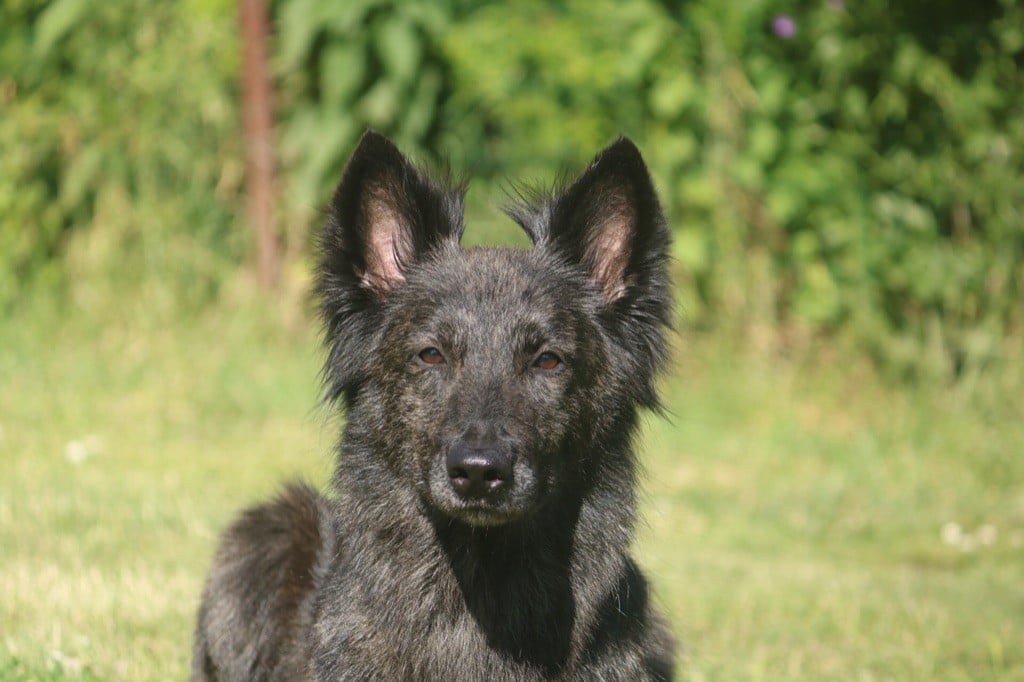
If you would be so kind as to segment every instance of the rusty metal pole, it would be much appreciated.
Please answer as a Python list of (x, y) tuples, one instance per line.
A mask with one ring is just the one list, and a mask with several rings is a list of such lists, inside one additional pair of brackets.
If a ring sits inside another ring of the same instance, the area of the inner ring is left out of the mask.
[(243, 48), (243, 64), (242, 101), (246, 155), (246, 201), (248, 218), (255, 234), (258, 282), (264, 290), (271, 290), (277, 287), (280, 271), (280, 249), (274, 225), (276, 212), (274, 168), (273, 121), (273, 107), (267, 48), (269, 25), (267, 9), (263, 0), (239, 0), (239, 11)]

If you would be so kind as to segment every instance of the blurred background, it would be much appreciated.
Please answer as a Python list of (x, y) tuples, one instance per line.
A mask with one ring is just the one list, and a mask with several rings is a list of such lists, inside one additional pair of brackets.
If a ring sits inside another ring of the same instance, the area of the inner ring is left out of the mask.
[(216, 535), (239, 506), (268, 494), (291, 475), (326, 484), (339, 421), (317, 405), (318, 338), (307, 295), (312, 239), (348, 154), (367, 126), (380, 130), (416, 159), (471, 177), (466, 243), (527, 243), (499, 210), (511, 179), (547, 184), (575, 172), (620, 133), (633, 137), (649, 163), (675, 234), (673, 266), (679, 309), (676, 361), (664, 384), (669, 418), (648, 420), (643, 447), (646, 475), (639, 553), (687, 649), (689, 679), (1024, 680), (1024, 2), (980, 2), (567, 0), (563, 1), (227, 0), (3, 0), (0, 13), (0, 674), (3, 679), (181, 679), (186, 672), (193, 615)]

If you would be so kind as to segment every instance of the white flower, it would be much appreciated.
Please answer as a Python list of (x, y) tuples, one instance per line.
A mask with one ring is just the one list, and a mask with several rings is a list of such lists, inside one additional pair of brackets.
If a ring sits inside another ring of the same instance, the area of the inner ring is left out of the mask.
[(941, 538), (943, 543), (950, 546), (959, 546), (963, 539), (964, 535), (962, 527), (958, 523), (952, 522), (948, 522), (942, 526), (941, 533)]
[(80, 439), (69, 441), (65, 446), (65, 456), (68, 461), (74, 464), (79, 464), (89, 457), (99, 453), (103, 450), (103, 442), (100, 436), (93, 434), (89, 434)]
[(65, 446), (65, 455), (68, 461), (74, 464), (81, 464), (90, 454), (89, 450), (83, 442), (78, 440), (71, 440)]

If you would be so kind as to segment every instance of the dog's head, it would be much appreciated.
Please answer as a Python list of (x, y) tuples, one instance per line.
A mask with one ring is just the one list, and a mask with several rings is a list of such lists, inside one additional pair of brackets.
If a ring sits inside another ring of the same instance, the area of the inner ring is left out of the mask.
[(476, 525), (496, 525), (529, 515), (554, 499), (586, 494), (597, 485), (632, 485), (633, 465), (628, 449), (638, 406), (656, 406), (655, 376), (665, 356), (664, 332), (670, 318), (670, 293), (666, 268), (669, 234), (646, 167), (635, 145), (623, 137), (601, 152), (579, 178), (553, 195), (521, 202), (508, 211), (533, 240), (533, 249), (461, 249), (463, 189), (429, 179), (382, 136), (369, 131), (356, 148), (333, 199), (322, 238), (317, 288), (329, 354), (324, 372), (330, 398), (343, 399), (349, 411), (346, 441), (354, 443), (352, 457), (373, 457), (397, 484), (414, 491), (430, 511)]

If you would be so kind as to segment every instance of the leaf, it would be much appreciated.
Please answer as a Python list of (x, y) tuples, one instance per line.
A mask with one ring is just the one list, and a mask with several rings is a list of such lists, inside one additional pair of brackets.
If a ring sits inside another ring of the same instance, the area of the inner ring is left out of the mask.
[(421, 57), (421, 41), (414, 28), (408, 22), (397, 16), (379, 25), (376, 36), (376, 52), (388, 75), (403, 84), (411, 81), (415, 76)]
[(841, 310), (839, 291), (826, 265), (819, 261), (807, 264), (803, 269), (803, 276), (801, 285), (797, 291), (794, 305), (797, 313), (807, 321), (817, 324), (827, 324), (835, 321)]
[(773, 160), (780, 147), (781, 135), (777, 127), (767, 120), (759, 120), (754, 123), (749, 133), (750, 137), (748, 146), (751, 156), (759, 162), (766, 163)]
[(298, 69), (306, 58), (314, 42), (318, 32), (323, 28), (316, 20), (315, 6), (317, 0), (292, 0), (284, 4), (278, 23), (280, 28), (279, 53), (280, 69), (287, 71)]
[(325, 49), (320, 65), (320, 85), (324, 100), (331, 106), (339, 106), (351, 101), (365, 78), (367, 57), (365, 46), (362, 42), (338, 41), (331, 44)]
[(651, 65), (655, 63), (655, 57), (663, 48), (668, 37), (666, 25), (660, 22), (651, 22), (634, 33), (627, 49), (623, 50), (616, 66), (622, 77), (628, 81), (635, 81), (642, 77)]
[(650, 106), (655, 115), (663, 119), (671, 119), (680, 114), (693, 99), (696, 92), (696, 86), (692, 77), (688, 73), (680, 71), (661, 78), (656, 82), (650, 93)]
[(437, 108), (437, 102), (438, 94), (441, 88), (442, 78), (436, 70), (431, 70), (420, 74), (415, 94), (407, 106), (401, 130), (401, 134), (404, 138), (412, 140), (419, 140), (425, 135), (434, 119)]
[(399, 108), (399, 93), (394, 83), (382, 79), (374, 85), (362, 99), (359, 105), (361, 112), (371, 126), (382, 128), (388, 127), (394, 120)]
[(102, 145), (92, 145), (86, 147), (70, 161), (61, 181), (59, 192), (59, 198), (62, 206), (67, 210), (71, 211), (81, 203), (87, 192), (103, 169), (102, 164), (106, 150)]
[(319, 0), (315, 5), (315, 20), (317, 24), (329, 30), (336, 35), (351, 35), (357, 32), (365, 30), (366, 18), (369, 13), (376, 9), (385, 9), (385, 11), (395, 11), (389, 7), (390, 2), (379, 0)]
[(695, 229), (679, 230), (675, 235), (672, 248), (672, 256), (681, 263), (688, 272), (701, 272), (707, 269), (709, 262), (708, 247), (704, 233)]
[(80, 21), (90, 8), (89, 0), (56, 0), (45, 9), (41, 14), (35, 25), (35, 37), (33, 47), (33, 56), (38, 59), (44, 59), (57, 43), (61, 41)]

